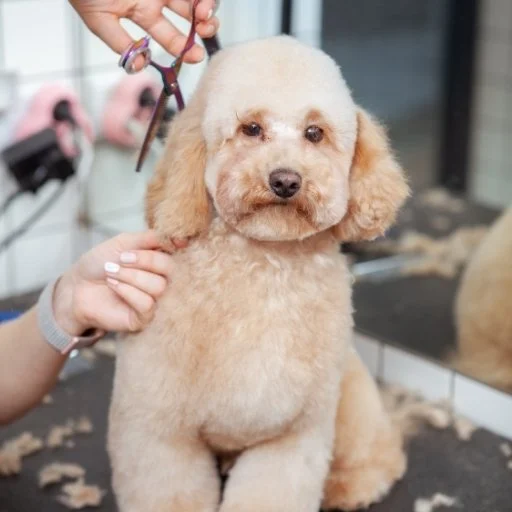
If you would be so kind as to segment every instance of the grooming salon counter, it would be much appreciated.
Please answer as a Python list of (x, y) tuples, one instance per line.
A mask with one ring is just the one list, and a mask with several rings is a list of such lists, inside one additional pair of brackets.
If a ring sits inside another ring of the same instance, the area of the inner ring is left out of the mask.
[[(110, 486), (110, 469), (105, 447), (107, 413), (113, 374), (114, 360), (107, 356), (98, 356), (93, 369), (73, 376), (58, 385), (52, 394), (52, 402), (40, 406), (14, 425), (0, 429), (0, 444), (25, 432), (29, 432), (45, 441), (53, 425), (65, 425), (68, 420), (86, 416), (92, 422), (93, 430), (90, 434), (75, 435), (70, 438), (72, 442), (53, 449), (45, 448), (23, 459), (23, 468), (18, 476), (0, 479), (0, 512), (63, 512), (70, 509), (56, 501), (61, 492), (62, 482), (43, 490), (38, 486), (39, 470), (53, 462), (76, 463), (85, 470), (85, 484), (94, 485), (106, 491), (100, 506), (89, 510), (115, 512), (116, 508)], [(410, 456), (409, 469), (404, 480), (400, 482), (384, 502), (370, 508), (370, 512), (412, 512), (417, 498), (430, 498), (438, 492), (456, 498), (465, 512), (509, 512), (512, 498), (511, 473), (500, 447), (504, 440), (483, 430), (476, 431), (469, 442), (459, 441), (452, 429), (443, 431), (427, 429), (412, 441), (409, 450)], [(37, 294), (0, 303), (0, 310), (24, 309), (35, 302)], [(453, 510), (441, 507), (437, 511)]]

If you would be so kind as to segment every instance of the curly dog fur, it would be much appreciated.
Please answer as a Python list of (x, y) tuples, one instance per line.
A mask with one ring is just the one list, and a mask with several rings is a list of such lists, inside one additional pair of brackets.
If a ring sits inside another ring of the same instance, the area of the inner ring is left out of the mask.
[[(410, 191), (402, 170), (394, 158), (381, 125), (355, 104), (335, 62), (320, 50), (310, 48), (289, 37), (279, 36), (222, 49), (212, 60), (187, 108), (171, 123), (166, 150), (147, 191), (147, 221), (170, 246), (177, 237), (191, 240), (187, 248), (175, 254), (171, 285), (161, 300), (153, 322), (143, 332), (127, 337), (119, 347), (111, 408), (108, 446), (113, 469), (113, 484), (121, 512), (317, 512), (320, 506), (353, 510), (380, 500), (406, 469), (401, 434), (385, 413), (375, 384), (352, 347), (351, 276), (339, 247), (340, 241), (372, 239), (386, 232)], [(277, 170), (301, 183), (294, 196), (282, 198), (269, 184), (270, 174)], [(229, 475), (222, 497), (217, 459), (228, 461)]]

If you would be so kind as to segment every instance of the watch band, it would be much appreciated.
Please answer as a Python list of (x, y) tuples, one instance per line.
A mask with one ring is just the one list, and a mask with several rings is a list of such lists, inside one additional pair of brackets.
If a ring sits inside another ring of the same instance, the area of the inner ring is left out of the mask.
[(60, 278), (57, 278), (46, 286), (39, 298), (37, 305), (38, 322), (40, 331), (48, 343), (62, 354), (66, 355), (74, 349), (91, 346), (105, 335), (104, 331), (96, 329), (85, 333), (81, 336), (74, 336), (70, 335), (60, 328), (55, 319), (53, 309), (53, 298), (55, 287)]

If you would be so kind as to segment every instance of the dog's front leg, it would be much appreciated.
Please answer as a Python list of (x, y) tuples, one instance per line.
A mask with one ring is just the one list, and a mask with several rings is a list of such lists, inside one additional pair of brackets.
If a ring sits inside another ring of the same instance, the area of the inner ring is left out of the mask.
[(140, 426), (133, 431), (128, 424), (116, 437), (111, 436), (109, 450), (111, 455), (113, 474), (113, 487), (120, 512), (217, 512), (220, 500), (220, 483), (214, 457), (203, 443), (197, 440), (182, 437), (172, 440), (155, 439), (155, 434)]
[(316, 418), (325, 424), (302, 428), (298, 431), (287, 434), (279, 438), (248, 449), (239, 456), (229, 475), (220, 512), (319, 512), (325, 479), (328, 471), (334, 432), (334, 415), (327, 414)]
[(238, 459), (229, 476), (220, 512), (318, 512), (321, 503), (324, 481), (328, 470), (331, 445), (320, 431), (310, 431), (297, 435), (290, 435), (279, 440), (267, 443), (244, 452)]

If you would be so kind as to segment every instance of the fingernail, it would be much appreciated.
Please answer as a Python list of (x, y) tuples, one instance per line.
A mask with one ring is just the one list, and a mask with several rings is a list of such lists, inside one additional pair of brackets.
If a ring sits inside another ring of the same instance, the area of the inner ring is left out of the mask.
[(137, 257), (135, 253), (127, 252), (123, 252), (120, 256), (120, 261), (123, 263), (132, 263), (136, 262)]
[(117, 263), (111, 262), (106, 262), (104, 266), (105, 271), (109, 273), (115, 273), (119, 272), (120, 268), (120, 267)]
[(213, 34), (215, 30), (215, 26), (210, 24), (206, 29), (206, 33), (207, 35), (211, 35)]
[(213, 15), (213, 9), (210, 9), (207, 16), (207, 20), (211, 19)]
[(115, 287), (116, 286), (119, 284), (119, 281), (115, 279), (109, 278), (106, 279), (106, 280), (108, 284)]

